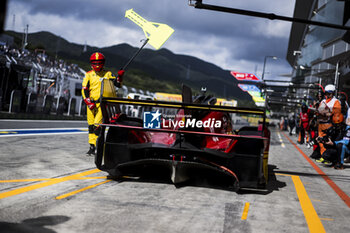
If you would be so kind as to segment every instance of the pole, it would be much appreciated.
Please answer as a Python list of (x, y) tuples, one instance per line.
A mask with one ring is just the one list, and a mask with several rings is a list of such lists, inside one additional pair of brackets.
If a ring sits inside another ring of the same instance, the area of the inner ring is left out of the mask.
[(263, 69), (262, 76), (262, 81), (264, 82), (265, 69), (267, 60), (267, 58), (271, 58), (275, 60), (278, 58), (275, 56), (265, 56), (264, 59)]
[(262, 79), (263, 87), (265, 98), (264, 111), (263, 120), (261, 136), (265, 136), (264, 133), (264, 131), (266, 123), (266, 119), (267, 105), (267, 92), (266, 83), (264, 82), (264, 78), (266, 62), (268, 56), (265, 56), (264, 59), (263, 70), (262, 75)]
[(124, 66), (122, 69), (122, 70), (126, 70), (126, 69), (128, 66), (136, 57), (147, 43), (148, 43), (149, 39), (147, 38), (144, 42), (143, 44), (136, 52), (129, 60)]
[(337, 96), (337, 94), (339, 91), (339, 73), (338, 75), (339, 67), (339, 60), (336, 65), (335, 76), (334, 85), (336, 89), (335, 92), (335, 96)]
[(269, 58), (269, 57), (274, 59), (278, 59), (277, 58), (276, 56), (265, 56), (264, 59), (263, 69), (262, 76), (263, 89), (264, 91), (265, 99), (264, 112), (262, 130), (262, 136), (264, 136), (264, 130), (266, 123), (266, 118), (267, 106), (268, 100), (267, 89), (266, 84), (264, 79), (266, 63), (267, 62), (267, 58)]
[(280, 20), (284, 21), (295, 22), (319, 26), (332, 28), (346, 30), (350, 30), (350, 27), (341, 25), (326, 23), (325, 22), (313, 21), (305, 19), (292, 17), (289, 17), (278, 15), (271, 13), (266, 13), (254, 11), (244, 10), (235, 8), (231, 8), (213, 5), (205, 4), (202, 3), (202, 0), (196, 0), (196, 2), (192, 4), (192, 3), (189, 5), (193, 6), (198, 9), (203, 9), (223, 12), (237, 14), (255, 17), (264, 18), (272, 20)]
[(265, 56), (264, 59), (263, 67), (262, 76), (262, 80), (264, 83), (264, 77), (265, 71), (266, 61), (268, 56)]
[(27, 44), (28, 30), (29, 25), (27, 23), (26, 28), (24, 31), (24, 38), (22, 50), (23, 52), (24, 50), (28, 43)]

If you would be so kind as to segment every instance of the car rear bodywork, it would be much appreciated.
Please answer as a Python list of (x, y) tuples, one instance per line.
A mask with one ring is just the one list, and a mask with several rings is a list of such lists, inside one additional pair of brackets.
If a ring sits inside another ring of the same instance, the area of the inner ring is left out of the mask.
[[(201, 101), (192, 102), (192, 98), (183, 93), (184, 103), (179, 103), (160, 101), (135, 100), (112, 97), (102, 98), (101, 105), (103, 116), (102, 132), (98, 139), (95, 163), (98, 168), (109, 173), (112, 177), (133, 176), (140, 176), (150, 171), (157, 173), (161, 171), (167, 172), (173, 183), (177, 184), (186, 181), (194, 176), (217, 174), (227, 177), (235, 188), (264, 188), (267, 182), (267, 164), (270, 135), (265, 123), (265, 113), (264, 109), (246, 108), (241, 108), (211, 105), (204, 96)], [(158, 111), (162, 113), (161, 124), (160, 128), (145, 128), (143, 117), (130, 117), (121, 110), (126, 105), (140, 106), (148, 112)], [(255, 126), (245, 126), (233, 131), (234, 125), (232, 119), (234, 114), (253, 114), (261, 117), (260, 124)], [(195, 124), (199, 120), (204, 124)], [(175, 122), (184, 121), (183, 125)], [(169, 119), (169, 112), (173, 114)]]

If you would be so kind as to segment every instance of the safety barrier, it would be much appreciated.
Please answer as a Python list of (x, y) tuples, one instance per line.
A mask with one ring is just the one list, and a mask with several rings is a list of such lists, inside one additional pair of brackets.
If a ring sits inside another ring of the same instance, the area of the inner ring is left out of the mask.
[(67, 115), (70, 116), (74, 116), (75, 114), (76, 103), (76, 99), (72, 97), (73, 98), (70, 98), (68, 106), (68, 110)]
[(46, 95), (45, 94), (43, 103), (42, 108), (42, 112), (45, 114), (50, 114), (52, 105), (53, 105), (53, 96), (49, 95)]
[(63, 115), (65, 108), (65, 98), (63, 97), (59, 97), (58, 99), (57, 97), (56, 108), (56, 115)]
[(18, 90), (13, 90), (11, 93), (9, 109), (9, 113), (13, 112), (18, 113), (21, 111), (22, 101), (22, 91)]
[(83, 105), (82, 107), (82, 105), (83, 99), (80, 99), (79, 103), (78, 116), (81, 116), (82, 112)]
[(33, 93), (29, 93), (28, 96), (27, 104), (26, 108), (26, 112), (29, 113), (35, 113), (37, 104), (37, 94)]
[(84, 99), (80, 99), (79, 106), (78, 115), (81, 116), (85, 116), (87, 113), (87, 109), (84, 101), (82, 100)]

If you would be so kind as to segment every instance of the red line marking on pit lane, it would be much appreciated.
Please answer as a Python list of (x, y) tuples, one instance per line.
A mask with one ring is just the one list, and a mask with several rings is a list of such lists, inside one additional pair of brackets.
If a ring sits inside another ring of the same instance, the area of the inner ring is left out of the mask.
[(337, 185), (333, 182), (331, 178), (329, 178), (313, 161), (296, 145), (283, 131), (282, 134), (286, 137), (303, 156), (311, 165), (317, 172), (318, 174), (322, 176), (322, 177), (337, 194), (345, 203), (350, 209), (350, 197)]

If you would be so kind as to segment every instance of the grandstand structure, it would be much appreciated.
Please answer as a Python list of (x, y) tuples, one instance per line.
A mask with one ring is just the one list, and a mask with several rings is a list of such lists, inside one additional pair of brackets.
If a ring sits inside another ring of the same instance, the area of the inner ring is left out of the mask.
[(1, 44), (0, 55), (0, 75), (1, 79), (0, 86), (1, 100), (0, 105), (1, 111), (16, 112), (24, 112), (33, 113), (40, 112), (49, 113), (53, 112), (59, 114), (75, 115), (80, 108), (81, 101), (79, 95), (81, 91), (81, 84), (85, 71), (81, 69), (78, 65), (72, 64), (68, 64), (64, 61), (60, 59), (55, 59), (47, 55), (44, 50), (36, 50), (32, 52), (24, 49), (20, 50), (12, 48), (6, 44)]
[[(86, 110), (81, 95), (81, 85), (86, 72), (76, 64), (69, 64), (61, 59), (56, 59), (47, 55), (44, 50), (37, 49), (31, 52), (25, 49), (19, 50), (10, 47), (8, 41), (4, 41), (0, 43), (0, 111), (12, 113), (38, 113), (62, 115), (86, 115)], [(118, 92), (119, 97), (127, 97), (129, 93), (137, 93), (143, 95), (154, 96), (151, 92), (128, 87), (124, 85)]]
[[(22, 113), (69, 116), (82, 116), (86, 114), (86, 108), (81, 96), (82, 82), (86, 72), (76, 64), (70, 64), (63, 60), (48, 55), (44, 49), (36, 49), (33, 51), (26, 50), (25, 47), (18, 49), (12, 47), (13, 42), (13, 38), (6, 35), (6, 37), (0, 37), (0, 113), (11, 113), (13, 116), (16, 113)], [(179, 94), (163, 93), (159, 92), (153, 93), (147, 90), (141, 90), (123, 85), (117, 92), (118, 97), (137, 99), (153, 100), (177, 102), (181, 102), (183, 97)], [(237, 101), (217, 98), (216, 105), (237, 106)], [(143, 113), (144, 109), (136, 109), (132, 106), (125, 106), (125, 111), (135, 116)]]

